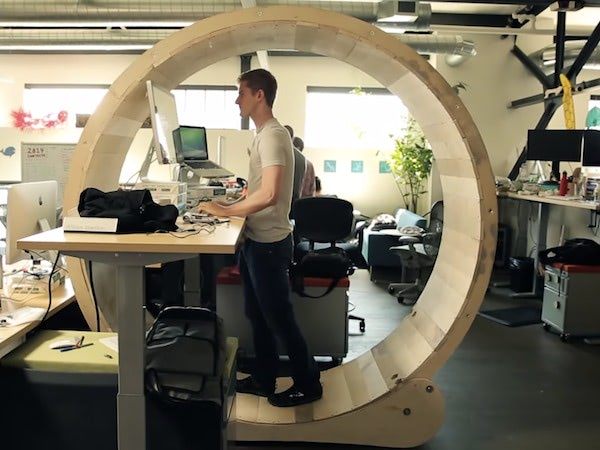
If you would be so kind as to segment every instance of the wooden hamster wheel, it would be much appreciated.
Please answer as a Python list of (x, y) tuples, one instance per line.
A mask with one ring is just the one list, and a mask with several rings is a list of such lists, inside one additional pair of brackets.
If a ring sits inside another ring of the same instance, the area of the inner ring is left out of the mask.
[[(414, 51), (393, 37), (358, 19), (332, 12), (304, 7), (273, 6), (240, 10), (207, 18), (171, 35), (137, 58), (113, 84), (105, 98), (84, 129), (72, 161), (65, 197), (65, 211), (76, 207), (79, 193), (88, 185), (109, 191), (116, 188), (121, 168), (132, 140), (148, 114), (144, 82), (150, 79), (168, 88), (173, 88), (194, 73), (225, 58), (271, 48), (290, 49), (321, 54), (347, 63), (369, 74), (401, 99), (421, 126), (433, 148), (440, 175), (444, 202), (444, 232), (436, 265), (424, 291), (412, 311), (390, 335), (368, 352), (350, 362), (323, 372), (324, 397), (319, 402), (294, 408), (274, 408), (263, 398), (245, 395), (237, 395), (235, 440), (328, 442), (396, 447), (411, 447), (427, 442), (442, 425), (444, 412), (442, 395), (431, 377), (447, 360), (466, 334), (482, 301), (493, 265), (497, 228), (496, 200), (493, 175), (481, 137), (464, 105), (440, 74)], [(90, 324), (96, 323), (83, 261), (70, 260), (69, 270), (81, 308)]]

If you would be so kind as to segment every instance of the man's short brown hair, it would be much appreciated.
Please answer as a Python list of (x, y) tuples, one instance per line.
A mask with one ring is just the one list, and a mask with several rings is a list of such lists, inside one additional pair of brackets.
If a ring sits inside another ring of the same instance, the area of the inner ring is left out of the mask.
[(253, 69), (255, 70), (250, 70), (243, 73), (238, 77), (238, 84), (244, 83), (254, 92), (262, 89), (268, 106), (272, 108), (273, 106), (277, 90), (277, 82), (274, 76), (268, 71), (264, 69)]

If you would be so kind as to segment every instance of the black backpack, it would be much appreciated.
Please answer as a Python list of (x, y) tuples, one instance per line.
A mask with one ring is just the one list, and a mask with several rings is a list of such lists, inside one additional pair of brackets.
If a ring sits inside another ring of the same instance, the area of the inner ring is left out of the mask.
[(544, 265), (549, 265), (556, 263), (582, 265), (600, 265), (600, 244), (592, 240), (583, 238), (566, 240), (563, 246), (549, 248), (539, 252), (538, 255), (540, 263)]
[(158, 315), (147, 335), (146, 342), (146, 387), (149, 392), (167, 403), (182, 403), (196, 401), (212, 401), (222, 406), (224, 400), (223, 375), (226, 357), (226, 341), (222, 319), (215, 312), (205, 308), (172, 306), (164, 308)]

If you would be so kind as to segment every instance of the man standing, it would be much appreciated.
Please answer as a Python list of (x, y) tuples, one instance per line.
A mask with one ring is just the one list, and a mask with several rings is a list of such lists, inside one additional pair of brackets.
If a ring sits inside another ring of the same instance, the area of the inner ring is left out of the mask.
[[(251, 323), (256, 354), (256, 364), (250, 377), (237, 381), (236, 392), (265, 396), (273, 406), (296, 406), (322, 398), (322, 389), (318, 367), (313, 357), (309, 354), (305, 340), (295, 318), (291, 302), (288, 270), (293, 255), (292, 226), (289, 220), (294, 167), (292, 146), (289, 132), (274, 118), (272, 110), (278, 83), (271, 73), (261, 68), (242, 73), (238, 79), (239, 88), (237, 102), (242, 117), (250, 117), (256, 126), (256, 134), (250, 149), (248, 194), (244, 201), (228, 203), (214, 201), (202, 203), (198, 209), (217, 216), (246, 216), (245, 240), (240, 251), (239, 265), (242, 278), (246, 315)], [(277, 372), (279, 363), (276, 337), (282, 341), (289, 356), (294, 384), (291, 388), (275, 394)]]
[[(300, 197), (310, 197), (315, 196), (315, 174), (314, 167), (311, 161), (305, 157), (305, 167), (304, 176), (302, 182), (302, 186), (300, 194)], [(299, 152), (303, 152), (304, 146), (304, 141), (299, 137), (293, 137), (293, 145)]]
[(292, 200), (292, 204), (301, 197), (302, 190), (305, 176), (307, 160), (303, 154), (301, 149), (297, 148), (295, 144), (295, 140), (293, 128), (289, 125), (285, 125), (285, 127), (289, 133), (292, 140), (293, 145), (294, 159), (294, 174), (293, 183)]

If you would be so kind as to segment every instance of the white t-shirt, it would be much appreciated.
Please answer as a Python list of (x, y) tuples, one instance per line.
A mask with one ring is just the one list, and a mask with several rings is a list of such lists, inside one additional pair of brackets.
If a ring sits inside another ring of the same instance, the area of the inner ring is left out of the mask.
[(292, 195), (292, 190), (294, 174), (294, 164), (293, 149), (289, 133), (274, 117), (265, 123), (262, 127), (258, 129), (250, 148), (249, 174), (248, 181), (248, 194), (250, 195), (261, 187), (263, 168), (271, 166), (284, 166), (284, 174), (281, 189), (277, 203), (247, 217), (246, 226), (246, 235), (251, 239), (258, 242), (276, 242), (281, 240), (291, 233), (293, 227), (289, 219), (289, 213)]

